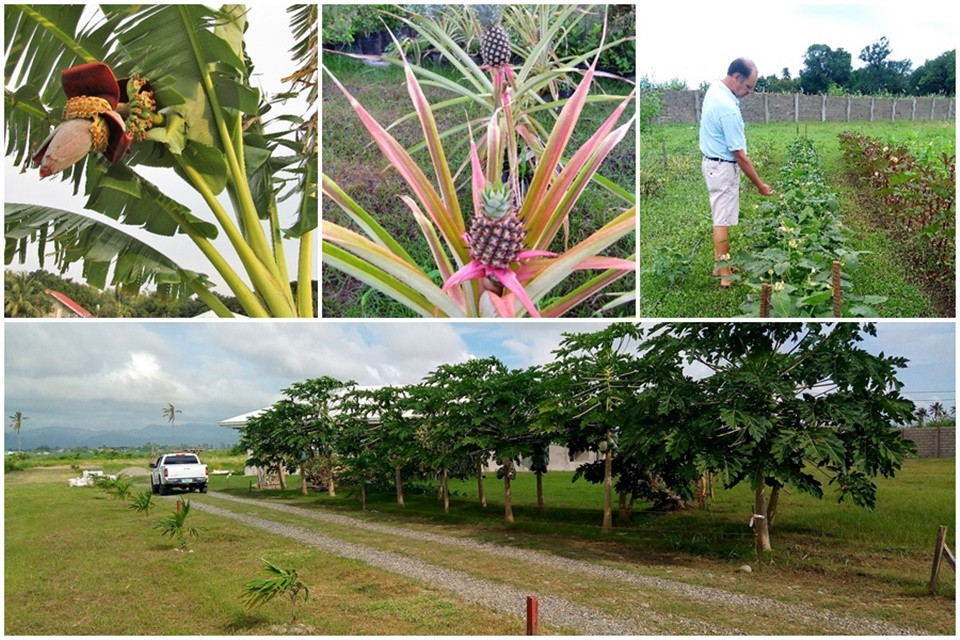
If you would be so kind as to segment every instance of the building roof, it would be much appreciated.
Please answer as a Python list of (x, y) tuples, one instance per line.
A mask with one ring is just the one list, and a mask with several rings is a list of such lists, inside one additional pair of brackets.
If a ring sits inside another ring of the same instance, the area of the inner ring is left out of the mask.
[(79, 317), (86, 318), (94, 318), (95, 316), (90, 312), (68, 296), (62, 293), (47, 288), (44, 292), (50, 295), (56, 300), (65, 306)]
[[(273, 405), (222, 420), (218, 424), (223, 427), (238, 429), (242, 429), (246, 424), (248, 420), (261, 414), (270, 409)], [(350, 388), (353, 390), (359, 390), (366, 391), (378, 389), (385, 385), (358, 385)]]

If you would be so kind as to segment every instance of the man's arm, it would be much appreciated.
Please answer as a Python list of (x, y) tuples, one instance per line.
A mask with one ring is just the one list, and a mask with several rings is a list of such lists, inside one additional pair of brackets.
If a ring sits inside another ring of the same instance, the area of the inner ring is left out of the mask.
[(772, 194), (772, 188), (761, 180), (751, 161), (744, 150), (736, 150), (732, 152), (737, 163), (740, 168), (757, 188), (762, 195), (767, 196)]

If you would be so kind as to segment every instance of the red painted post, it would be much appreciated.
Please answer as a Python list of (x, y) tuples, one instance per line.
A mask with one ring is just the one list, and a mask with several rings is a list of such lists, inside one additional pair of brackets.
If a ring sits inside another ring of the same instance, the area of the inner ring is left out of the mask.
[(179, 498), (176, 502), (176, 512), (179, 513), (181, 512), (181, 501)]
[(534, 596), (528, 596), (526, 601), (527, 609), (527, 631), (526, 635), (538, 635), (539, 620), (538, 617), (538, 599)]

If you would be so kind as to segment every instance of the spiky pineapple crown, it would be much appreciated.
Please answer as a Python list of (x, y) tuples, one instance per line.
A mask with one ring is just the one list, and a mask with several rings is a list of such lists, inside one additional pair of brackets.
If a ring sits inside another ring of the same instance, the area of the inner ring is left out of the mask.
[(498, 220), (504, 217), (510, 210), (512, 206), (512, 196), (510, 186), (498, 182), (492, 185), (487, 185), (481, 195), (483, 206), (483, 213), (485, 217), (494, 220)]
[(478, 20), (483, 28), (488, 28), (499, 22), (502, 11), (502, 5), (486, 4), (478, 4), (473, 7)]

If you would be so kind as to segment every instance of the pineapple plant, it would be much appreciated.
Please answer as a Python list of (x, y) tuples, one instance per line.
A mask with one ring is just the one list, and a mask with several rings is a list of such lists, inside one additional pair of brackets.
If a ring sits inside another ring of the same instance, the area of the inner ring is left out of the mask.
[(510, 41), (507, 32), (500, 23), (502, 5), (477, 5), (475, 9), (478, 20), (483, 28), (480, 38), (480, 51), (483, 64), (492, 67), (501, 67), (509, 64), (511, 53)]
[(514, 204), (512, 191), (508, 185), (498, 183), (493, 185), (487, 185), (481, 194), (482, 208), (474, 214), (469, 233), (470, 254), (472, 259), (481, 264), (497, 269), (507, 269), (510, 263), (516, 261), (522, 250), (525, 233), (522, 222), (517, 218), (517, 209)]

